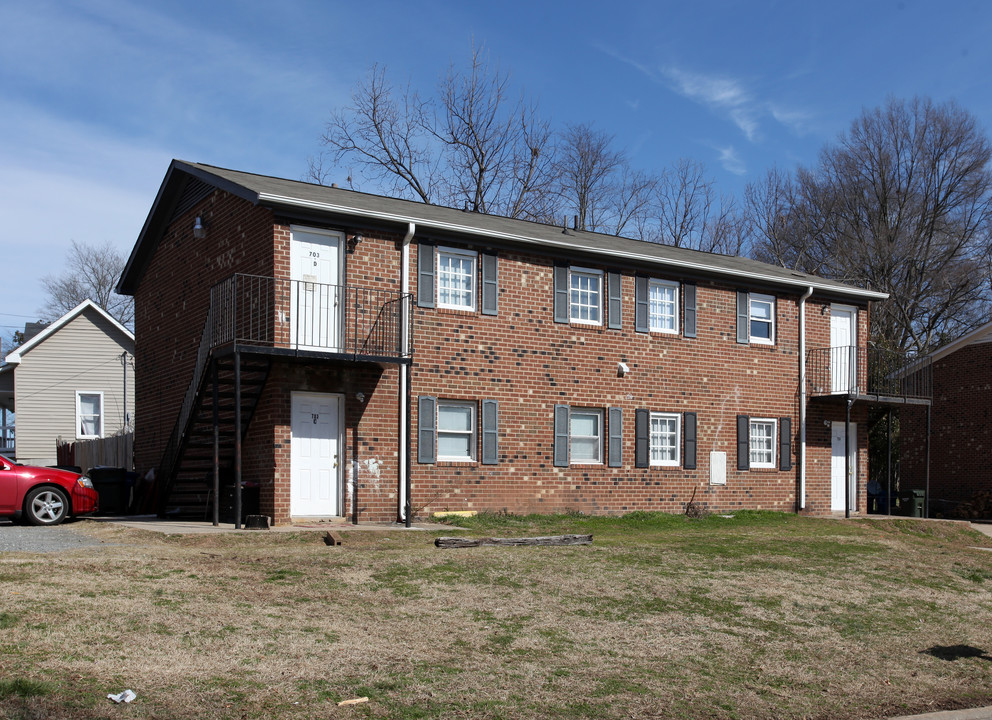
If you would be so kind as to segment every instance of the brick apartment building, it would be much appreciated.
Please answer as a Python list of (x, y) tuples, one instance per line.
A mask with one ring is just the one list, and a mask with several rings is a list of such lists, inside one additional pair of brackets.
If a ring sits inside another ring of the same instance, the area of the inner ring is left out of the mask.
[(867, 475), (866, 408), (885, 394), (866, 386), (868, 303), (885, 295), (752, 261), (173, 160), (120, 280), (117, 291), (134, 296), (137, 365), (136, 464), (158, 472), (159, 510), (203, 514), (243, 486), (257, 489), (259, 510), (281, 524), (296, 518), (347, 516), (359, 520), (397, 520), (444, 510), (566, 511), (618, 514), (638, 510), (681, 511), (691, 497), (712, 510), (759, 508), (825, 514), (862, 509)]
[(935, 351), (926, 358), (932, 365), (933, 398), (930, 421), (930, 443), (927, 447), (927, 408), (912, 408), (901, 413), (901, 486), (906, 489), (929, 490), (931, 508), (936, 512), (948, 512), (977, 494), (992, 492), (992, 473), (989, 469), (987, 456), (992, 447), (992, 323), (988, 323)]

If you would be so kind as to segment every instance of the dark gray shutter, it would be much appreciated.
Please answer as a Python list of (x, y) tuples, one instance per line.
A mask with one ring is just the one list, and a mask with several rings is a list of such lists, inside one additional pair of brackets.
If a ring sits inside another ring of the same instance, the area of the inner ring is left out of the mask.
[(609, 432), (608, 457), (608, 467), (622, 467), (622, 439), (623, 435), (622, 408), (612, 407), (608, 410)]
[(747, 292), (737, 291), (737, 342), (744, 344), (749, 343), (750, 332), (749, 325), (749, 296)]
[(648, 288), (649, 280), (645, 277), (635, 277), (635, 331), (644, 333), (649, 332), (648, 303)]
[(418, 463), (434, 464), (436, 460), (436, 398), (429, 396), (420, 396), (418, 400)]
[(639, 468), (646, 468), (650, 466), (650, 412), (646, 409), (637, 409), (635, 415), (635, 466)]
[(683, 467), (686, 469), (696, 469), (697, 465), (696, 461), (697, 451), (697, 417), (695, 412), (685, 412), (683, 418)]
[(570, 322), (568, 282), (568, 266), (556, 265), (554, 268), (554, 321), (558, 323), (566, 323)]
[(694, 338), (697, 336), (697, 316), (696, 285), (692, 284), (683, 284), (683, 337)]
[(791, 449), (792, 443), (791, 418), (784, 417), (779, 419), (779, 469), (783, 471), (788, 471), (792, 469)]
[(613, 329), (622, 329), (622, 308), (621, 285), (621, 273), (607, 273), (608, 302), (608, 328)]
[(498, 402), (494, 400), (482, 400), (482, 464), (489, 465), (498, 464)]
[(570, 437), (569, 418), (569, 406), (565, 405), (554, 405), (554, 466), (559, 467), (568, 467), (569, 463), (569, 441)]
[(749, 427), (749, 416), (743, 415), (737, 415), (737, 466), (738, 470), (750, 470)]
[(418, 279), (417, 302), (419, 307), (431, 308), (435, 307), (435, 257), (434, 246), (420, 243), (418, 249)]
[(482, 272), (482, 305), (481, 310), (482, 314), (491, 315), (497, 315), (498, 301), (498, 262), (496, 254), (482, 254), (481, 258)]

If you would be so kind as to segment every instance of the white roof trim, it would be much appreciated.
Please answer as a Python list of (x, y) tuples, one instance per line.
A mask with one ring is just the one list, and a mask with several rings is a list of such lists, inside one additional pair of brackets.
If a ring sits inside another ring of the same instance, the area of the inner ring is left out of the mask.
[[(963, 336), (926, 356), (934, 362), (955, 352), (965, 346), (972, 344), (977, 344), (983, 342), (992, 342), (992, 321)], [(983, 335), (988, 335), (991, 337), (983, 337)]]
[(66, 314), (50, 324), (46, 328), (6, 356), (5, 362), (10, 365), (21, 363), (21, 355), (36, 346), (63, 327), (89, 307), (94, 309), (133, 342), (134, 334), (102, 308), (90, 299), (86, 299)]
[[(577, 246), (575, 242), (537, 239), (521, 235), (471, 227), (454, 223), (427, 220), (423, 218), (378, 211), (362, 209), (330, 203), (319, 202), (268, 193), (258, 193), (258, 201), (353, 215), (400, 223), (412, 223), (458, 233), (544, 246), (556, 246), (574, 251)], [(793, 280), (757, 273), (747, 273), (749, 278), (777, 285), (785, 285), (805, 289), (810, 287), (823, 292), (860, 297), (875, 300), (882, 300), (889, 297), (888, 293), (820, 284), (808, 277)], [(651, 263), (679, 267), (724, 275), (730, 274), (726, 269), (703, 263), (659, 259), (652, 256), (635, 253), (601, 249), (584, 245), (580, 249), (590, 253)]]

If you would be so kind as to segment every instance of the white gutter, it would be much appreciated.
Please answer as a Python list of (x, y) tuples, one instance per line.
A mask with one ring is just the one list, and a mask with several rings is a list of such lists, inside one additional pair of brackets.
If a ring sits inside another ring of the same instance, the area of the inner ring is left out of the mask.
[[(265, 193), (258, 193), (258, 202), (281, 204), (406, 224), (415, 226), (417, 222), (434, 228), (459, 234), (501, 239), (525, 244), (558, 247), (572, 251), (579, 250), (609, 257), (615, 257), (719, 274), (724, 276), (739, 277), (741, 273), (702, 263), (667, 259), (663, 260), (649, 255), (578, 245), (574, 241), (576, 236), (571, 236), (571, 240), (540, 240), (527, 236), (438, 221), (425, 221), (419, 218), (379, 211), (358, 209), (351, 207)], [(747, 273), (748, 278), (773, 284), (794, 287), (812, 287), (821, 291), (876, 300), (886, 299), (890, 296), (886, 293), (825, 284), (811, 284), (808, 277), (794, 280), (758, 273)]]
[[(399, 367), (400, 376), (399, 391), (399, 443), (398, 447), (399, 467), (398, 481), (399, 485), (399, 505), (401, 518), (408, 523), (412, 519), (407, 517), (407, 487), (406, 480), (409, 470), (407, 461), (409, 455), (407, 451), (409, 440), (407, 435), (408, 393), (410, 366), (402, 363)], [(417, 228), (415, 222), (409, 222), (401, 247), (401, 291), (405, 296), (409, 291), (410, 286), (409, 275), (409, 246)], [(409, 354), (409, 328), (411, 307), (407, 302), (403, 307), (401, 326), (401, 353), (405, 359)]]
[(806, 292), (800, 297), (799, 304), (799, 369), (800, 391), (799, 421), (800, 427), (800, 456), (799, 509), (805, 509), (806, 505), (806, 398), (807, 391), (806, 372), (806, 315), (805, 304), (807, 299), (812, 295), (814, 288), (810, 285)]

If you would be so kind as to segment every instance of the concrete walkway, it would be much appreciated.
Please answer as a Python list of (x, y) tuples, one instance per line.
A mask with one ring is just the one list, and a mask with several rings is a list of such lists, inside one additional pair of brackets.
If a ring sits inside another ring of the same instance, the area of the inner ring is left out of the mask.
[(901, 716), (897, 718), (891, 718), (888, 720), (992, 720), (992, 707), (978, 708), (937, 712), (911, 716)]
[[(220, 523), (217, 527), (208, 521), (162, 519), (153, 514), (141, 516), (103, 516), (81, 518), (80, 522), (111, 523), (130, 528), (162, 533), (169, 535), (222, 533), (294, 532), (309, 531), (325, 532), (382, 531), (408, 530), (403, 523), (382, 523), (364, 522), (357, 525), (345, 520), (302, 522), (290, 525), (273, 526), (267, 530), (258, 530), (236, 529), (233, 523)], [(452, 526), (433, 523), (415, 523), (409, 530), (441, 530)]]

